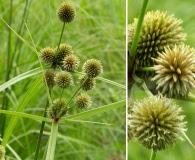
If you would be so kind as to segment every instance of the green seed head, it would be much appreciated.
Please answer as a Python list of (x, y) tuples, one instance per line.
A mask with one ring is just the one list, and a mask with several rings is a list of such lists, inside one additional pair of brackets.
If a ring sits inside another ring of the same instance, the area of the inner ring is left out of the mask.
[[(57, 61), (58, 63), (63, 61), (64, 58), (69, 55), (73, 54), (72, 46), (71, 46), (67, 44), (63, 43), (64, 44), (60, 44), (57, 57)], [(57, 49), (58, 48), (54, 49), (57, 50)]]
[(131, 116), (129, 120), (129, 125), (131, 126), (131, 130), (134, 138), (136, 139), (147, 148), (149, 149), (153, 149), (155, 151), (159, 150), (163, 150), (175, 144), (175, 143), (178, 139), (182, 139), (180, 136), (180, 134), (186, 131), (186, 122), (183, 121), (184, 117), (184, 116), (180, 114), (182, 110), (179, 106), (178, 106), (170, 99), (158, 96), (151, 96), (153, 97), (146, 98), (141, 101), (139, 101), (135, 102), (132, 111)]
[(68, 72), (72, 72), (76, 70), (77, 69), (78, 69), (80, 62), (79, 58), (76, 56), (72, 54), (67, 56), (66, 56), (63, 61), (63, 69)]
[(154, 66), (154, 67), (156, 74), (156, 76), (151, 80), (156, 81), (157, 85), (157, 90), (158, 90), (164, 95), (168, 97), (182, 97), (187, 96), (190, 91), (195, 87), (195, 61), (194, 57), (195, 53), (195, 50), (189, 47), (190, 46), (181, 45), (179, 46), (175, 45), (173, 49), (170, 49), (170, 47), (166, 47), (164, 48), (164, 52), (159, 52), (159, 57), (153, 60), (158, 64)]
[(67, 110), (65, 110), (61, 115), (60, 113), (63, 107), (64, 108), (66, 104), (66, 103), (65, 99), (59, 99), (61, 98), (57, 99), (48, 107), (47, 112), (48, 117), (49, 117), (55, 121), (57, 122), (60, 118), (66, 114)]
[[(156, 58), (159, 54), (156, 52), (160, 52), (164, 51), (164, 47), (168, 45), (171, 48), (173, 48), (175, 44), (182, 44), (185, 40), (186, 34), (183, 33), (183, 30), (181, 26), (182, 22), (181, 20), (176, 19), (173, 15), (169, 15), (168, 16), (166, 12), (154, 11), (150, 11), (152, 12), (149, 12), (145, 15), (139, 40), (137, 48), (136, 58), (135, 61), (135, 69), (139, 67), (149, 67), (154, 65), (154, 61), (150, 58)], [(133, 24), (128, 25), (128, 47), (130, 51), (138, 20), (136, 19), (135, 19)]]
[(82, 68), (84, 73), (86, 73), (88, 77), (92, 78), (96, 77), (101, 73), (103, 72), (103, 68), (100, 61), (99, 61), (95, 59), (92, 59), (88, 60), (84, 63), (83, 68)]
[(93, 89), (96, 83), (94, 78), (89, 78), (89, 77), (85, 75), (81, 75), (79, 78), (79, 82), (81, 86), (83, 83), (82, 89), (86, 91)]
[(74, 6), (70, 3), (66, 2), (63, 2), (59, 7), (57, 11), (57, 15), (60, 20), (65, 23), (69, 23), (74, 20), (74, 19), (76, 15), (76, 10)]
[(72, 85), (73, 83), (73, 79), (70, 73), (66, 72), (67, 71), (63, 71), (58, 73), (57, 73), (55, 77), (54, 78), (55, 82), (60, 88), (64, 89)]
[(43, 82), (48, 88), (52, 88), (56, 85), (55, 84), (54, 78), (56, 74), (55, 74), (54, 70), (50, 69), (48, 70), (46, 70), (43, 77)]
[(40, 57), (43, 62), (48, 63), (52, 63), (54, 58), (54, 52), (55, 54), (54, 49), (53, 49), (49, 47), (45, 47), (47, 48), (43, 48), (40, 52)]
[(87, 93), (81, 93), (80, 95), (76, 97), (75, 101), (74, 101), (76, 106), (81, 109), (89, 107), (91, 104), (91, 99)]

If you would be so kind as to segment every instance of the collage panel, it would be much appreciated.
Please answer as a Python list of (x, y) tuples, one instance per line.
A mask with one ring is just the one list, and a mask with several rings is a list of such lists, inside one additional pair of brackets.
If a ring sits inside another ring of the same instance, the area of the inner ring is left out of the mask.
[(127, 118), (128, 132), (128, 160), (144, 160), (148, 159), (153, 160), (193, 160), (195, 155), (194, 152), (194, 141), (195, 143), (194, 129), (195, 117), (194, 119), (195, 85), (195, 59), (194, 38), (195, 34), (193, 25), (195, 21), (195, 17), (194, 13), (195, 7), (193, 0), (181, 1), (171, 0), (173, 1), (150, 1), (146, 0), (142, 1), (128, 0), (128, 22), (127, 31), (128, 39), (127, 43), (128, 47), (128, 114)]
[(0, 135), (0, 160), (126, 160), (126, 7), (126, 0), (114, 0), (110, 1), (100, 0), (96, 1), (84, 0), (58, 0), (54, 1), (36, 0), (9, 0), (0, 2), (0, 37), (1, 41), (0, 46)]

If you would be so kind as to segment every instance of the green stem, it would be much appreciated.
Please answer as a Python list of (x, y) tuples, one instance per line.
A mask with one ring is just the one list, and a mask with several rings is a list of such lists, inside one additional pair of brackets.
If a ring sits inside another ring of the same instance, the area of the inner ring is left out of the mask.
[[(11, 52), (10, 54), (11, 48), (11, 30), (9, 30), (8, 39), (7, 53), (6, 56), (6, 66), (5, 81), (6, 83), (9, 79), (10, 75), (10, 60), (11, 56), (10, 58)], [(8, 90), (7, 88), (4, 92), (3, 96), (2, 105), (2, 110), (7, 110), (8, 108), (8, 101), (6, 95), (6, 94), (8, 91)], [(2, 138), (4, 134), (4, 130), (6, 121), (6, 115), (1, 114), (0, 120), (1, 122), (1, 136)], [(11, 26), (12, 20), (12, 12), (13, 0), (11, 0), (10, 7), (9, 23), (10, 27)]]
[[(43, 134), (43, 130), (45, 125), (45, 121), (42, 121), (41, 127), (40, 130), (38, 139), (36, 148), (34, 160), (37, 160), (38, 158), (39, 151), (41, 142), (41, 139)], [(49, 105), (49, 100), (47, 100), (45, 109), (44, 113), (44, 117), (46, 117), (47, 111), (47, 109)]]
[(72, 101), (82, 88), (85, 83), (88, 79), (89, 78), (86, 78), (79, 88), (75, 91), (74, 95), (73, 95), (65, 106), (66, 107), (62, 108), (60, 113), (59, 114), (60, 116), (58, 117), (61, 117), (61, 115)]
[(156, 156), (156, 153), (153, 149), (151, 155), (150, 160), (155, 160)]
[(140, 34), (141, 32), (141, 30), (144, 18), (145, 12), (147, 6), (148, 0), (144, 0), (143, 3), (141, 10), (141, 12), (139, 16), (138, 22), (135, 33), (132, 44), (129, 55), (128, 60), (128, 79), (130, 84), (132, 81), (132, 76), (131, 76), (133, 73), (133, 69), (136, 53), (138, 43)]
[(65, 26), (65, 22), (63, 25), (63, 26), (60, 37), (58, 45), (56, 55), (55, 53), (55, 58), (56, 58), (58, 54), (59, 48), (61, 41), (64, 30)]
[(140, 71), (154, 71), (156, 70), (152, 67), (142, 67), (137, 69)]
[(54, 158), (55, 151), (57, 138), (58, 130), (58, 123), (53, 122), (52, 124), (50, 138), (49, 137), (49, 142), (47, 151), (46, 160), (53, 160)]

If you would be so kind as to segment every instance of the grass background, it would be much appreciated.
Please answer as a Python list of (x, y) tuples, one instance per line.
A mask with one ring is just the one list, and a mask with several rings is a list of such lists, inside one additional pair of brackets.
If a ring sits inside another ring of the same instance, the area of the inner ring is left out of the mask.
[[(195, 13), (194, 15), (195, 5), (194, 0), (178, 1), (177, 0), (167, 1), (161, 0), (157, 1), (153, 1), (149, 0), (146, 12), (147, 11), (155, 10), (166, 11), (168, 15), (174, 14), (176, 18), (184, 20), (182, 26), (184, 30), (187, 34), (187, 37), (186, 44), (192, 46), (190, 47), (195, 47), (195, 38), (194, 40), (195, 35), (195, 31), (194, 27), (195, 21)], [(194, 150), (191, 146), (187, 141), (178, 141), (178, 142), (174, 147), (170, 147), (170, 148), (164, 151), (158, 152), (157, 155), (156, 160), (161, 160), (165, 159), (170, 160), (193, 160), (195, 156), (195, 154)], [(187, 124), (188, 131), (187, 132), (188, 137), (190, 138), (193, 143), (195, 143), (194, 127), (195, 121), (195, 115), (194, 117), (195, 112), (194, 103), (192, 103), (181, 101), (177, 101), (177, 102), (182, 108), (184, 112), (182, 113), (186, 115), (185, 119), (188, 123)], [(131, 160), (142, 160), (149, 159), (151, 152), (150, 150), (146, 149), (137, 142), (133, 141), (130, 141), (128, 147), (128, 159)], [(140, 12), (143, 0), (139, 1), (133, 0), (128, 0), (128, 23), (132, 23), (133, 22), (133, 18), (138, 17)], [(142, 95), (143, 94), (138, 94), (138, 96)], [(136, 91), (137, 93), (140, 91)]]
[[(80, 58), (82, 65), (88, 58), (94, 58), (98, 59), (102, 62), (104, 69), (103, 77), (119, 83), (125, 85), (126, 66), (125, 51), (126, 46), (125, 41), (126, 28), (125, 27), (126, 20), (125, 13), (125, 0), (112, 0), (112, 2), (103, 0), (96, 1), (84, 0), (74, 0), (77, 11), (76, 19), (71, 23), (66, 25), (62, 40), (63, 43), (67, 43), (73, 46), (74, 53)], [(115, 124), (111, 126), (73, 122), (65, 124), (60, 124), (59, 131), (59, 137), (57, 141), (55, 160), (65, 159), (70, 160), (74, 159), (83, 160), (124, 160), (126, 148), (125, 143), (125, 106), (99, 115), (85, 119), (86, 120)], [(28, 3), (26, 23), (32, 35), (35, 45), (38, 50), (47, 46), (56, 47), (58, 43), (61, 31), (62, 23), (56, 18), (56, 9), (62, 0), (53, 1), (37, 0), (33, 0)], [(0, 46), (0, 85), (5, 82), (6, 67), (6, 55), (9, 51), (10, 58), (14, 56), (10, 74), (10, 79), (16, 76), (35, 68), (39, 66), (37, 55), (25, 44), (20, 41), (13, 33), (11, 33), (10, 46), (8, 44), (9, 30), (0, 19), (0, 37), (1, 41)], [(33, 159), (40, 126), (40, 122), (27, 119), (21, 118), (14, 130), (9, 142), (12, 148), (18, 153), (22, 160)], [(91, 108), (95, 108), (118, 101), (125, 99), (126, 94), (124, 89), (97, 80), (97, 87), (89, 92), (93, 101)], [(37, 76), (33, 76), (17, 83), (10, 88), (6, 95), (8, 102), (7, 107), (11, 110), (16, 110), (17, 104), (22, 101), (25, 93)], [(31, 100), (23, 112), (42, 116), (44, 111), (45, 103), (47, 98), (45, 86), (41, 86), (40, 90)], [(12, 22), (11, 27), (18, 32), (21, 24), (25, 26), (22, 17), (25, 7), (26, 0), (13, 0), (13, 5)], [(10, 0), (0, 3), (0, 14), (7, 23), (9, 21), (10, 7)], [(46, 124), (45, 131), (45, 135), (43, 136), (39, 158), (42, 159), (48, 139), (48, 134), (50, 131), (50, 126)], [(23, 27), (21, 31), (23, 38), (32, 45), (32, 42), (28, 33), (27, 29)], [(56, 86), (52, 94), (53, 99), (59, 97), (60, 93)], [(15, 159), (8, 149), (6, 153), (8, 159)], [(74, 114), (82, 111), (73, 108), (68, 114)], [(68, 97), (72, 95), (73, 89), (64, 93), (64, 96)], [(2, 107), (3, 92), (0, 92), (0, 107)], [(7, 116), (6, 127), (11, 116)], [(17, 42), (19, 46), (15, 49)], [(78, 68), (80, 72), (82, 67)]]

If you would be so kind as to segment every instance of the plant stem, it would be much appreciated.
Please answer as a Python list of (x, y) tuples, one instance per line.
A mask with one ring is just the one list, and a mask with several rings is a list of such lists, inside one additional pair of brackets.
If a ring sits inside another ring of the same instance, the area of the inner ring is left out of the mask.
[(63, 27), (61, 33), (58, 45), (56, 55), (55, 53), (55, 58), (56, 58), (58, 54), (59, 48), (61, 41), (64, 30), (65, 26), (65, 23), (63, 23)]
[[(9, 30), (8, 39), (7, 53), (6, 56), (6, 66), (5, 81), (6, 83), (9, 79), (10, 75), (10, 67), (9, 69), (10, 64), (10, 60), (11, 56), (10, 58), (11, 52), (10, 54), (11, 48), (11, 30)], [(3, 96), (2, 105), (2, 110), (7, 110), (8, 108), (8, 101), (6, 95), (6, 94), (8, 91), (8, 89), (5, 89)], [(1, 136), (2, 138), (4, 134), (4, 130), (6, 121), (6, 115), (1, 114), (0, 120), (1, 122)], [(11, 26), (12, 20), (12, 12), (13, 0), (11, 0), (10, 7), (9, 23), (10, 27)]]
[(154, 71), (156, 70), (152, 67), (142, 67), (137, 69), (140, 71)]
[[(39, 151), (41, 142), (41, 139), (43, 134), (43, 130), (45, 125), (45, 121), (42, 121), (41, 128), (40, 127), (39, 137), (38, 137), (36, 149), (35, 154), (34, 160), (37, 160), (38, 158)], [(48, 112), (46, 112), (49, 105), (49, 100), (47, 100), (45, 109), (44, 113), (44, 117), (46, 117), (46, 113)]]
[(144, 18), (145, 12), (148, 2), (148, 0), (144, 0), (143, 3), (141, 10), (141, 12), (139, 16), (138, 22), (135, 33), (132, 44), (129, 55), (128, 60), (128, 77), (129, 75), (128, 79), (130, 84), (132, 81), (132, 76), (131, 76), (133, 72), (133, 68), (135, 59), (137, 46), (138, 44), (139, 38), (141, 31), (142, 25)]
[(59, 114), (59, 117), (61, 117), (61, 115), (72, 101), (82, 88), (85, 83), (88, 79), (88, 76), (81, 85), (75, 92), (74, 95), (73, 95), (65, 106), (66, 107), (62, 108)]
[(56, 143), (57, 139), (58, 127), (58, 123), (53, 122), (52, 124), (50, 138), (49, 137), (49, 142), (47, 151), (46, 160), (53, 160), (54, 158)]
[(150, 160), (155, 160), (156, 156), (156, 153), (153, 149), (151, 155)]

